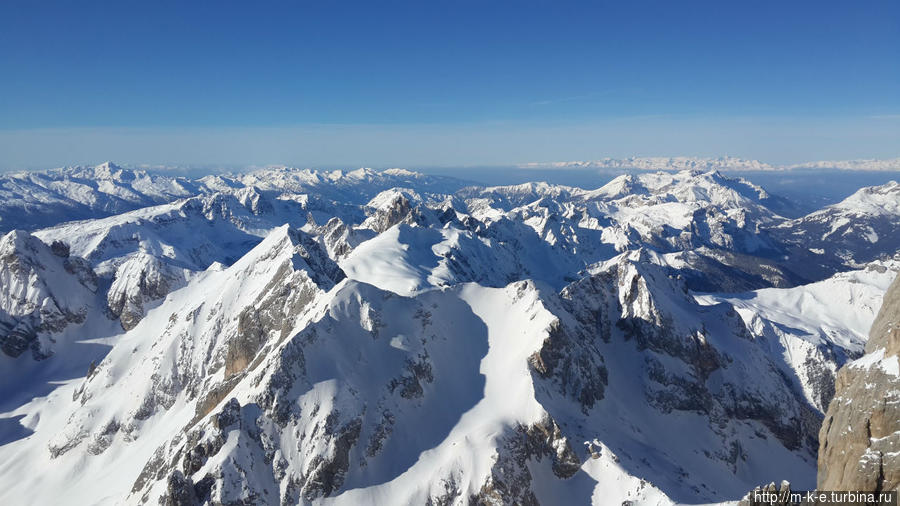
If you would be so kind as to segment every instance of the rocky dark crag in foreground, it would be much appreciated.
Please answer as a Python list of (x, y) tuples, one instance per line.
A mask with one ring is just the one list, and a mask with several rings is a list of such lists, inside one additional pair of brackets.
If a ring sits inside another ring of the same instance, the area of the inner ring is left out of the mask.
[[(878, 491), (900, 491), (900, 277), (897, 277), (884, 296), (881, 308), (872, 326), (865, 356), (840, 368), (835, 381), (835, 394), (828, 407), (819, 435), (817, 490)], [(739, 506), (753, 506), (757, 504), (791, 504), (787, 499), (774, 502), (759, 501), (760, 494), (769, 493), (789, 497), (790, 485), (784, 481), (779, 489), (774, 483), (752, 490), (739, 502)]]
[(881, 309), (872, 327), (864, 357), (841, 368), (836, 379), (836, 394), (829, 406), (820, 433), (817, 486), (821, 490), (850, 490), (883, 491), (900, 489), (900, 376), (898, 366), (900, 351), (900, 277), (893, 283), (884, 297)]

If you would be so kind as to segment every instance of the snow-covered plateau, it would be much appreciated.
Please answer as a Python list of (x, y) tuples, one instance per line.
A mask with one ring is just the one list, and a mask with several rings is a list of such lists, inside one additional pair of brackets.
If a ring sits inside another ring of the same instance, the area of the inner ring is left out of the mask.
[(888, 287), (900, 271), (900, 187), (896, 182), (862, 189), (841, 202), (796, 218), (791, 203), (752, 183), (682, 159), (683, 171), (622, 175), (596, 190), (541, 183), (489, 187), (403, 170), (318, 171), (283, 168), (191, 178), (124, 168), (111, 164), (0, 177), (0, 440), (0, 504), (648, 504), (702, 504), (735, 501), (760, 484), (788, 479), (795, 489), (814, 489), (820, 428), (841, 366), (864, 367), (867, 336)]

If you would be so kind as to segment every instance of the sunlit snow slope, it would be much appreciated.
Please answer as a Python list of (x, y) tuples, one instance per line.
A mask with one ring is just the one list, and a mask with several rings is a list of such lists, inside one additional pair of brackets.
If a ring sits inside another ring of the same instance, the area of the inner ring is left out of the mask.
[(784, 201), (750, 182), (707, 170), (623, 175), (598, 189), (586, 189), (539, 183), (485, 188), (402, 170), (318, 171), (281, 169), (197, 178), (167, 176), (106, 165), (8, 176), (0, 180), (0, 223), (9, 231), (0, 241), (0, 503), (9, 504), (621, 504), (705, 503), (735, 500), (757, 485), (788, 478), (795, 488), (814, 488), (819, 431), (840, 366), (860, 357), (883, 295), (900, 268), (896, 183), (862, 190), (843, 202), (800, 218), (783, 217)]

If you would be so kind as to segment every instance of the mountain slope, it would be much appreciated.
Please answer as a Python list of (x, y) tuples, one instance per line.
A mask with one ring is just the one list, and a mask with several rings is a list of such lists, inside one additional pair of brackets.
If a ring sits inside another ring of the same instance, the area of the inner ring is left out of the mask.
[(798, 287), (782, 289), (765, 289), (743, 294), (700, 295), (696, 298), (703, 304), (726, 302), (732, 304), (744, 320), (753, 336), (769, 347), (773, 356), (783, 356), (784, 371), (795, 376), (806, 397), (820, 412), (824, 412), (834, 394), (834, 380), (837, 370), (847, 362), (861, 356), (867, 340), (869, 329), (881, 304), (883, 295), (900, 269), (900, 262), (890, 261), (869, 263), (864, 270), (841, 273), (822, 281)]
[[(269, 169), (248, 174), (209, 176), (194, 180), (193, 195), (109, 216), (55, 225), (33, 233), (14, 231), (0, 241), (0, 306), (14, 325), (42, 329), (22, 344), (18, 359), (0, 355), (0, 499), (50, 505), (62, 496), (74, 504), (348, 504), (371, 503), (410, 504), (668, 504), (734, 500), (759, 483), (789, 478), (796, 488), (813, 488), (821, 423), (838, 368), (869, 370), (878, 350), (857, 361), (883, 294), (900, 263), (850, 252), (846, 263), (797, 259), (789, 253), (804, 240), (783, 235), (792, 221), (779, 213), (780, 201), (754, 184), (711, 171), (626, 175), (595, 191), (542, 183), (482, 188), (400, 170), (333, 172)], [(876, 214), (892, 219), (891, 194), (876, 188), (823, 213), (825, 222), (851, 215), (864, 221)], [(103, 176), (135, 187), (127, 170)]]
[(797, 266), (808, 277), (819, 277), (824, 270), (838, 271), (858, 267), (886, 255), (891, 256), (900, 249), (900, 184), (892, 181), (884, 185), (861, 189), (843, 201), (792, 221), (781, 224), (772, 231), (783, 243)]

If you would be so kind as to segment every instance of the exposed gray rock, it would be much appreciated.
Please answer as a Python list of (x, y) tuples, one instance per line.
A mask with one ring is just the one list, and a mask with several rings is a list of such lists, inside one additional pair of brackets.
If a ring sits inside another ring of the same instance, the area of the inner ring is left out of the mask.
[(825, 490), (887, 491), (900, 489), (900, 376), (897, 371), (900, 351), (900, 277), (885, 294), (881, 308), (871, 330), (864, 357), (843, 367), (837, 375), (834, 397), (830, 404), (821, 429), (818, 465), (818, 488)]
[(584, 411), (588, 410), (603, 398), (607, 380), (607, 372), (602, 356), (585, 349), (586, 342), (583, 335), (580, 339), (574, 339), (568, 334), (577, 331), (565, 328), (560, 320), (556, 320), (551, 325), (542, 347), (529, 358), (529, 366), (542, 378), (552, 380), (560, 392), (578, 401)]
[[(782, 373), (763, 342), (755, 341), (740, 317), (730, 305), (700, 306), (688, 292), (683, 280), (672, 277), (663, 266), (655, 265), (647, 252), (637, 251), (598, 268), (590, 275), (566, 287), (561, 293), (562, 308), (553, 310), (565, 324), (552, 324), (544, 347), (530, 359), (531, 367), (542, 377), (555, 379), (556, 388), (580, 401), (583, 412), (587, 414), (595, 401), (602, 400), (615, 385), (607, 385), (607, 368), (614, 370), (616, 362), (636, 360), (638, 364), (631, 373), (646, 378), (642, 383), (646, 403), (662, 413), (691, 412), (708, 418), (711, 436), (721, 440), (721, 448), (705, 455), (712, 460), (720, 461), (736, 474), (749, 457), (740, 440), (733, 437), (735, 427), (752, 421), (766, 428), (786, 449), (797, 452), (810, 461), (814, 460), (820, 416), (804, 397), (792, 380)], [(600, 350), (618, 340), (632, 342), (635, 359), (620, 356), (602, 356)], [(767, 378), (750, 385), (746, 378)], [(585, 391), (600, 394), (584, 396)], [(584, 434), (589, 441), (595, 435)]]
[(581, 462), (554, 420), (549, 418), (528, 427), (519, 426), (498, 445), (496, 460), (491, 469), (491, 474), (478, 493), (469, 499), (469, 503), (482, 505), (503, 504), (531, 505), (536, 506), (540, 504), (533, 490), (532, 483), (533, 478), (528, 467), (528, 461), (540, 462), (545, 458), (550, 459), (552, 471), (556, 477), (564, 480), (572, 477), (580, 470)]
[(129, 330), (138, 324), (145, 314), (145, 304), (162, 298), (172, 291), (185, 285), (187, 271), (164, 263), (161, 259), (143, 252), (138, 252), (120, 265), (116, 271), (112, 284), (107, 294), (107, 302), (110, 315), (119, 318), (124, 330)]
[(799, 503), (792, 501), (790, 484), (786, 481), (782, 481), (777, 489), (775, 483), (773, 482), (765, 486), (758, 487), (751, 491), (743, 498), (739, 501), (738, 506), (794, 506)]
[(83, 322), (93, 301), (97, 287), (95, 274), (82, 259), (68, 256), (67, 249), (58, 244), (53, 248), (27, 232), (15, 230), (5, 235), (0, 241), (0, 285), (3, 295), (0, 299), (0, 348), (7, 356), (18, 357), (29, 349), (34, 359), (47, 358), (52, 352), (52, 335), (61, 331), (70, 324)]
[(404, 193), (398, 192), (391, 198), (384, 202), (374, 211), (366, 222), (369, 228), (379, 233), (384, 231), (406, 219), (413, 209), (413, 205)]

